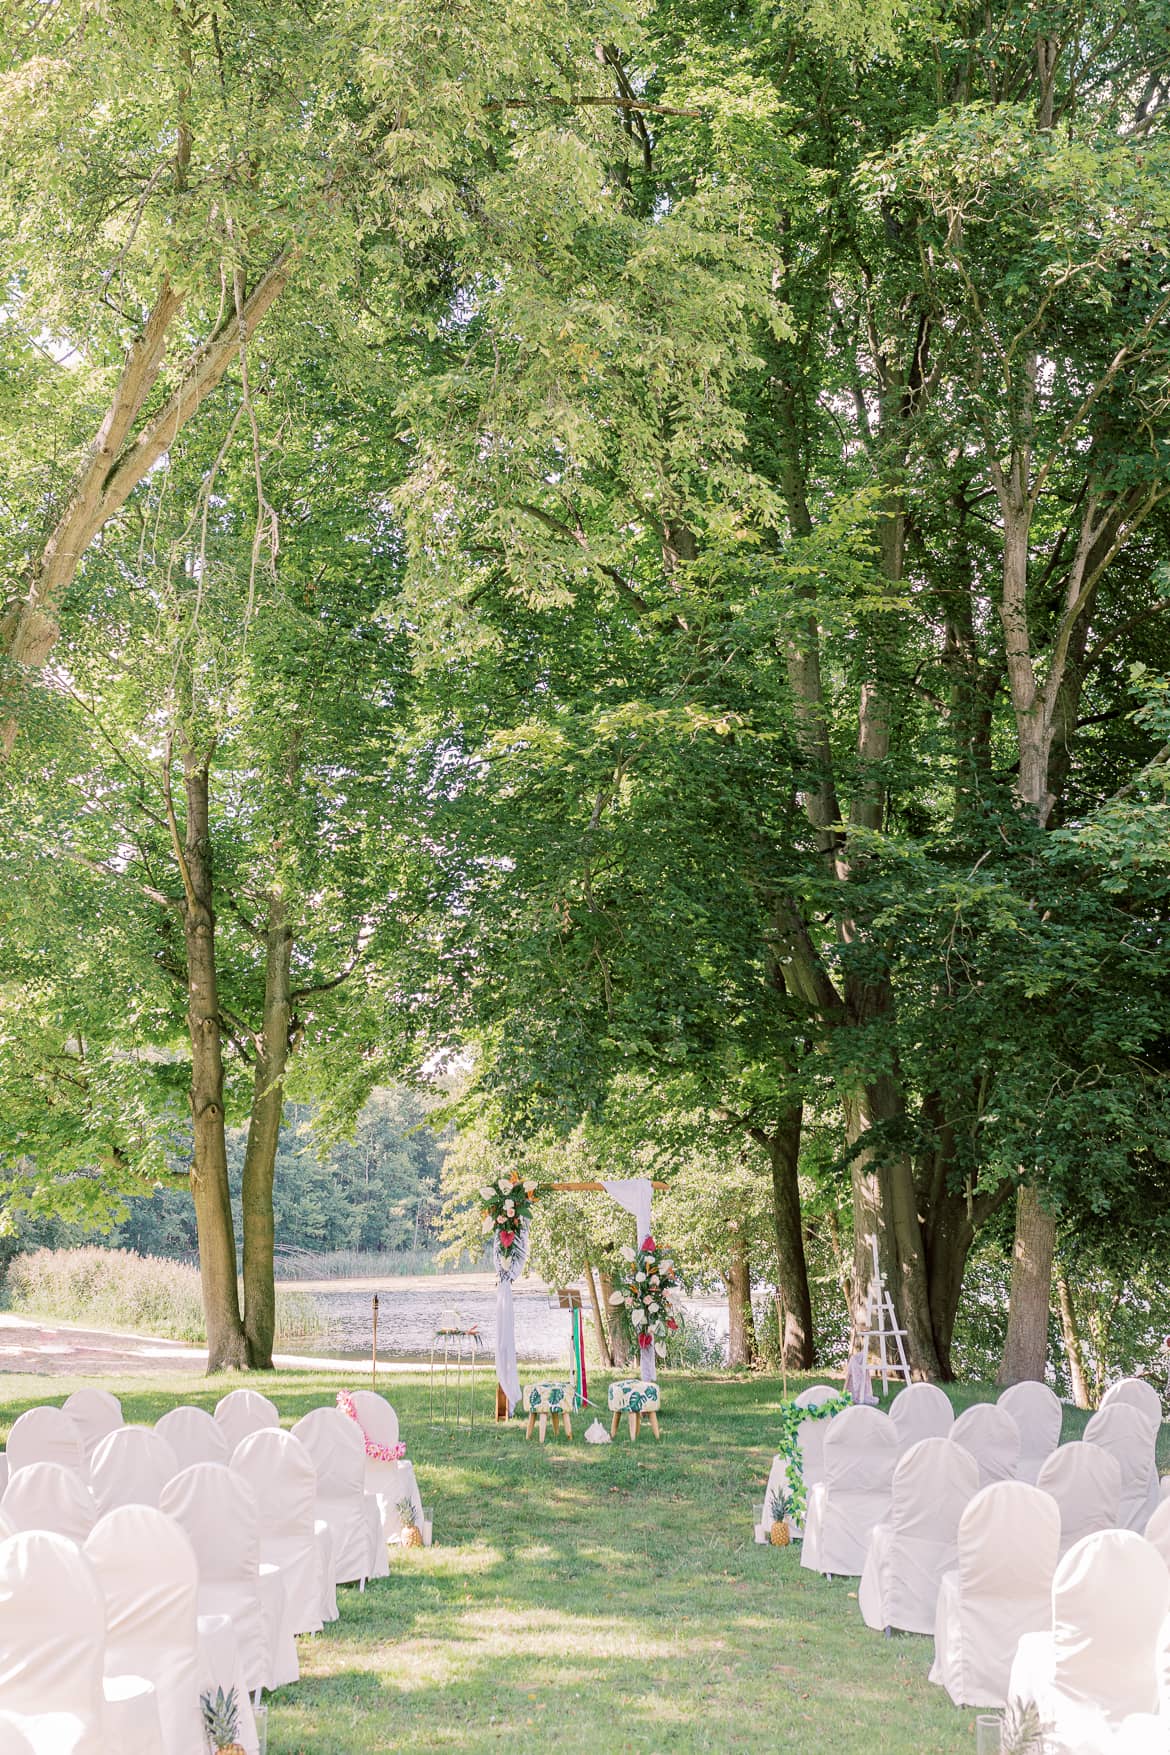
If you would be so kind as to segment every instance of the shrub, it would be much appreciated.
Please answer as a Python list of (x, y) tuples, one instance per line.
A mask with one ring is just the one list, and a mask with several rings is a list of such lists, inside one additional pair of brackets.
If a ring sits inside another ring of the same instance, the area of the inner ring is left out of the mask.
[[(87, 1247), (69, 1250), (42, 1249), (16, 1257), (9, 1267), (6, 1284), (8, 1308), (13, 1311), (200, 1344), (205, 1338), (199, 1273), (195, 1267), (171, 1260), (124, 1251)], [(277, 1342), (304, 1338), (324, 1331), (320, 1310), (309, 1293), (277, 1289)]]

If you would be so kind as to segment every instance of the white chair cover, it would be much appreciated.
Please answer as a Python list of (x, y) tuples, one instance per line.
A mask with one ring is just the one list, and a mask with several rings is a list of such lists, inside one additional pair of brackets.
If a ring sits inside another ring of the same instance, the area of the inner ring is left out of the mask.
[(121, 1426), (107, 1434), (94, 1451), (90, 1464), (90, 1487), (101, 1513), (108, 1513), (123, 1505), (158, 1506), (163, 1487), (181, 1469), (178, 1457), (169, 1443), (155, 1429), (137, 1426)]
[(824, 1478), (810, 1491), (801, 1559), (801, 1566), (828, 1574), (857, 1575), (862, 1573), (870, 1531), (888, 1515), (895, 1466), (899, 1457), (898, 1437), (886, 1414), (872, 1407), (850, 1407), (830, 1420), (824, 1448)]
[(1060, 1400), (1046, 1384), (1034, 1381), (1022, 1381), (1004, 1390), (996, 1403), (1015, 1420), (1019, 1432), (1020, 1450), (1014, 1478), (1035, 1483), (1042, 1462), (1059, 1446), (1063, 1422), (1063, 1406)]
[(236, 1449), (230, 1466), (252, 1486), (260, 1513), (260, 1558), (280, 1567), (285, 1582), (287, 1627), (290, 1636), (322, 1630), (324, 1587), (321, 1571), (321, 1551), (316, 1538), (316, 1468), (306, 1447), (291, 1434), (276, 1428), (252, 1432)]
[(58, 1463), (33, 1463), (18, 1470), (12, 1477), (0, 1503), (0, 1512), (13, 1531), (51, 1531), (82, 1545), (96, 1522), (97, 1509), (88, 1487), (76, 1472)]
[(0, 1711), (14, 1716), (35, 1750), (61, 1750), (67, 1755), (107, 1755), (102, 1667), (105, 1632), (105, 1607), (98, 1582), (77, 1546), (62, 1536), (41, 1531), (20, 1533), (0, 1543)]
[(87, 1458), (91, 1457), (98, 1444), (107, 1434), (123, 1424), (123, 1415), (120, 1400), (110, 1392), (93, 1387), (84, 1387), (70, 1394), (63, 1405), (63, 1411), (73, 1420)]
[(1159, 1705), (1158, 1666), (1159, 1639), (1170, 1603), (1170, 1575), (1161, 1556), (1144, 1538), (1128, 1530), (1107, 1530), (1088, 1536), (1074, 1546), (1058, 1565), (1052, 1588), (1052, 1630), (1022, 1637), (1010, 1675), (1009, 1698), (1023, 1708), (1033, 1702), (1046, 1728), (1045, 1749), (1108, 1748), (1108, 1738), (1130, 1714), (1155, 1714)]
[(273, 1402), (255, 1390), (243, 1388), (231, 1391), (217, 1403), (214, 1418), (226, 1438), (230, 1457), (245, 1437), (256, 1431), (279, 1427), (280, 1423), (279, 1411)]
[[(364, 1488), (377, 1500), (384, 1538), (388, 1541), (397, 1540), (401, 1533), (402, 1520), (397, 1507), (406, 1498), (413, 1500), (418, 1528), (424, 1530), (424, 1516), (413, 1468), (405, 1459), (398, 1461), (381, 1460), (366, 1454)], [(399, 1423), (394, 1409), (384, 1397), (372, 1391), (357, 1390), (351, 1396), (359, 1423), (367, 1439), (374, 1443), (390, 1446), (399, 1443)]]
[(124, 1505), (98, 1521), (84, 1548), (105, 1597), (107, 1620), (105, 1674), (138, 1673), (147, 1678), (154, 1687), (162, 1733), (161, 1755), (207, 1755), (200, 1708), (197, 1621), (198, 1565), (189, 1541), (175, 1520), (146, 1505)]
[(997, 1404), (977, 1403), (965, 1410), (955, 1421), (950, 1433), (950, 1440), (968, 1450), (975, 1458), (979, 1466), (981, 1488), (1014, 1477), (1020, 1454), (1020, 1436), (1018, 1426), (1010, 1414)]
[[(803, 1420), (797, 1428), (796, 1441), (801, 1455), (802, 1475), (807, 1499), (815, 1485), (824, 1478), (824, 1446), (831, 1419), (822, 1418)], [(765, 1492), (765, 1512), (774, 1497), (782, 1503), (788, 1492), (787, 1462), (784, 1457), (778, 1454), (773, 1459)], [(793, 1399), (796, 1406), (816, 1408), (834, 1399), (840, 1393), (827, 1385), (814, 1385)], [(803, 1533), (799, 1518), (789, 1517), (790, 1534), (799, 1539)]]
[(1041, 1466), (1035, 1485), (1055, 1498), (1061, 1517), (1061, 1555), (1087, 1535), (1118, 1526), (1122, 1481), (1122, 1472), (1117, 1460), (1099, 1445), (1073, 1441), (1054, 1450)]
[(376, 1443), (391, 1445), (399, 1443), (399, 1421), (393, 1406), (381, 1395), (373, 1391), (355, 1390), (351, 1397), (360, 1424), (368, 1438)]
[(1144, 1533), (1147, 1541), (1156, 1548), (1170, 1569), (1170, 1499), (1161, 1499), (1148, 1522)]
[(284, 1592), (279, 1570), (260, 1561), (259, 1514), (255, 1495), (244, 1477), (221, 1465), (203, 1462), (182, 1471), (167, 1484), (160, 1499), (160, 1509), (178, 1520), (194, 1547), (200, 1574), (198, 1608), (200, 1615), (229, 1614), (236, 1628), (245, 1687), (251, 1692), (261, 1687), (275, 1688), (297, 1679), (299, 1672), (295, 1650), (284, 1636)]
[(6, 1450), (10, 1477), (23, 1467), (36, 1462), (53, 1462), (74, 1470), (83, 1479), (86, 1473), (84, 1449), (76, 1425), (62, 1409), (46, 1405), (33, 1408), (18, 1417), (10, 1430)]
[(363, 1582), (368, 1578), (386, 1576), (389, 1569), (377, 1500), (365, 1493), (365, 1446), (360, 1428), (336, 1408), (319, 1407), (294, 1424), (293, 1433), (308, 1449), (317, 1470), (317, 1516), (329, 1524), (334, 1546), (334, 1583)]
[(231, 1453), (224, 1431), (209, 1413), (202, 1409), (190, 1406), (179, 1406), (160, 1418), (154, 1429), (172, 1446), (182, 1469), (204, 1461), (228, 1465)]
[(978, 1466), (973, 1456), (939, 1436), (924, 1438), (903, 1453), (894, 1472), (889, 1518), (873, 1528), (857, 1595), (863, 1620), (874, 1629), (892, 1628), (929, 1635), (933, 1633), (940, 1579), (957, 1564), (957, 1531), (962, 1512), (979, 1489)]
[(1163, 1418), (1162, 1399), (1155, 1387), (1147, 1380), (1139, 1378), (1123, 1378), (1109, 1387), (1100, 1402), (1101, 1409), (1118, 1403), (1136, 1408), (1146, 1418), (1152, 1429), (1155, 1442), (1159, 1434)]
[(896, 1433), (903, 1453), (921, 1440), (932, 1437), (947, 1438), (955, 1419), (953, 1406), (946, 1394), (935, 1384), (920, 1382), (904, 1387), (894, 1397), (889, 1408), (889, 1417)]
[(247, 1755), (259, 1755), (259, 1743), (250, 1697), (244, 1683), (240, 1665), (238, 1644), (233, 1623), (228, 1615), (200, 1615), (197, 1619), (198, 1636), (199, 1696), (209, 1693), (214, 1697), (221, 1688), (226, 1696), (234, 1690), (238, 1706), (237, 1739)]
[(1143, 1531), (1159, 1501), (1159, 1485), (1155, 1461), (1155, 1435), (1147, 1415), (1119, 1398), (1108, 1406), (1102, 1406), (1087, 1423), (1084, 1433), (1084, 1442), (1099, 1445), (1117, 1459), (1122, 1470), (1122, 1486), (1118, 1520), (1122, 1527), (1138, 1531)]
[(1000, 1707), (1005, 1704), (1011, 1666), (1019, 1640), (1025, 1633), (1048, 1630), (1051, 1615), (1050, 1592), (1059, 1549), (1060, 1515), (1054, 1500), (1031, 1484), (1004, 1480), (981, 1489), (964, 1509), (958, 1528), (958, 1566), (941, 1579), (935, 1623), (935, 1655), (929, 1679), (945, 1688), (956, 1706)]

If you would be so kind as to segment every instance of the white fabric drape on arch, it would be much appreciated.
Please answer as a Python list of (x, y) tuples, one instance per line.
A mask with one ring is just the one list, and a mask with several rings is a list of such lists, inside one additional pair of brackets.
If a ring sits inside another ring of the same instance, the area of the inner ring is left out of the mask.
[(523, 1220), (520, 1226), (515, 1244), (508, 1258), (502, 1257), (497, 1232), (493, 1240), (493, 1262), (497, 1277), (496, 1329), (496, 1353), (497, 1381), (506, 1398), (509, 1416), (515, 1412), (521, 1392), (516, 1353), (513, 1284), (523, 1273), (528, 1254), (528, 1220)]
[[(647, 1236), (652, 1236), (651, 1210), (652, 1206), (652, 1182), (646, 1178), (604, 1181), (601, 1186), (617, 1203), (634, 1215), (637, 1226), (637, 1243), (639, 1247)], [(651, 1345), (639, 1348), (642, 1381), (656, 1381), (655, 1346)]]

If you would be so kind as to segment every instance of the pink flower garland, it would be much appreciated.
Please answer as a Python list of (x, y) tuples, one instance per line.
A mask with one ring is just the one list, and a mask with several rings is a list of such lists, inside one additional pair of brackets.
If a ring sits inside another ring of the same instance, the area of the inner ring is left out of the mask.
[(403, 1460), (406, 1455), (406, 1444), (400, 1441), (394, 1444), (385, 1444), (371, 1440), (361, 1425), (355, 1404), (349, 1392), (340, 1389), (336, 1396), (337, 1408), (357, 1424), (362, 1432), (366, 1456), (374, 1461), (395, 1462)]

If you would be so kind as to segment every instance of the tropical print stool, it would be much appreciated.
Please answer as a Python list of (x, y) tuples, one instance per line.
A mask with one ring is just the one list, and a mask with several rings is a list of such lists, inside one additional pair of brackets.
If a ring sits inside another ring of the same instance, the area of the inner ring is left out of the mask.
[(657, 1414), (660, 1403), (660, 1392), (658, 1383), (627, 1378), (610, 1383), (608, 1394), (608, 1407), (612, 1414), (611, 1437), (616, 1437), (622, 1413), (627, 1413), (630, 1441), (636, 1441), (644, 1413), (657, 1440), (660, 1436)]
[(547, 1423), (551, 1415), (554, 1436), (558, 1433), (562, 1419), (566, 1436), (571, 1439), (572, 1433), (570, 1413), (573, 1399), (571, 1385), (561, 1382), (543, 1382), (527, 1386), (522, 1392), (522, 1407), (527, 1413), (526, 1439), (531, 1439), (537, 1420), (539, 1420), (539, 1438), (542, 1445), (545, 1441)]

